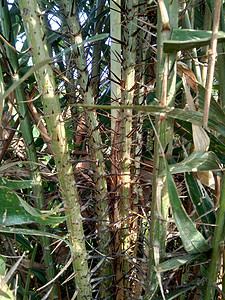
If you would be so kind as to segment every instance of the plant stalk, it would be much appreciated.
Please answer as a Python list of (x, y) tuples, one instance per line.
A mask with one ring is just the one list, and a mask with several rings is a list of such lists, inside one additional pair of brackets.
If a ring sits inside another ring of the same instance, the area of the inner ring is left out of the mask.
[(212, 243), (212, 254), (210, 263), (207, 272), (207, 280), (206, 287), (204, 295), (204, 300), (214, 300), (215, 288), (217, 284), (217, 279), (219, 271), (221, 264), (221, 247), (223, 247), (222, 243), (224, 242), (224, 234), (225, 214), (225, 174), (223, 174), (221, 194), (219, 203), (219, 207), (217, 215), (216, 227), (215, 228), (214, 235)]
[[(74, 179), (73, 168), (71, 163), (67, 140), (58, 96), (56, 92), (56, 86), (53, 71), (50, 65), (44, 65), (36, 74), (39, 89), (42, 94), (42, 99), (46, 122), (49, 134), (52, 139), (52, 147), (60, 185), (62, 196), (67, 212), (68, 217), (67, 222), (67, 227), (70, 234), (70, 239), (73, 249), (72, 255), (74, 256), (73, 265), (75, 276), (75, 282), (78, 293), (77, 300), (88, 299), (92, 299), (92, 292), (90, 284), (90, 275), (87, 262), (88, 256), (86, 249), (82, 219), (75, 180)], [(50, 58), (40, 16), (40, 11), (36, 0), (20, 0), (19, 4), (28, 40), (31, 47), (31, 52), (33, 59), (35, 65), (45, 60)]]

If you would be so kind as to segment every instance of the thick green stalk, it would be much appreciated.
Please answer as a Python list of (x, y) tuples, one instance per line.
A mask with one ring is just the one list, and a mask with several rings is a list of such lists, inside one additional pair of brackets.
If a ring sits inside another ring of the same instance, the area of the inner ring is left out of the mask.
[(220, 199), (219, 203), (219, 207), (217, 215), (217, 220), (213, 239), (212, 244), (212, 254), (211, 259), (208, 270), (207, 271), (207, 279), (206, 288), (204, 292), (204, 300), (213, 300), (214, 298), (216, 283), (220, 266), (221, 256), (221, 247), (223, 247), (224, 239), (224, 235), (225, 213), (225, 174), (223, 174), (223, 179)]
[[(151, 217), (149, 249), (149, 267), (146, 282), (146, 300), (154, 294), (157, 288), (156, 275), (154, 269), (154, 264), (163, 261), (165, 257), (166, 244), (167, 224), (169, 201), (168, 192), (164, 181), (157, 176), (164, 169), (164, 164), (160, 146), (161, 143), (163, 151), (167, 150), (166, 153), (169, 159), (172, 153), (173, 120), (162, 116), (155, 118), (155, 129), (156, 131), (154, 141), (154, 166), (153, 173), (152, 194)], [(160, 0), (158, 7), (158, 15), (157, 34), (158, 40), (157, 51), (157, 70), (156, 93), (156, 98), (161, 100), (160, 106), (173, 106), (175, 94), (176, 74), (176, 55), (174, 54), (168, 56), (163, 52), (162, 42), (171, 38), (170, 37), (172, 28), (177, 28), (178, 24), (178, 1), (173, 1), (172, 5), (168, 0), (164, 1)], [(158, 253), (159, 257), (156, 254)]]
[[(52, 140), (52, 145), (56, 167), (58, 172), (58, 176), (63, 200), (67, 209), (67, 213), (68, 217), (67, 222), (67, 227), (70, 234), (70, 239), (74, 252), (73, 266), (75, 274), (75, 280), (76, 288), (78, 292), (77, 299), (92, 299), (92, 293), (90, 283), (90, 275), (87, 261), (88, 255), (86, 249), (82, 220), (76, 185), (74, 178), (73, 169), (70, 159), (68, 144), (66, 138), (65, 130), (61, 112), (60, 104), (58, 95), (56, 93), (56, 86), (53, 72), (50, 65), (46, 65), (39, 70), (36, 74), (36, 76), (40, 91), (42, 94), (43, 107), (48, 130)], [(40, 16), (40, 12), (36, 0), (20, 0), (19, 4), (24, 25), (31, 49), (31, 52), (33, 59), (35, 65), (49, 58), (49, 54)]]
[[(144, 199), (143, 193), (143, 189), (140, 182), (141, 174), (141, 162), (142, 148), (143, 144), (142, 142), (143, 134), (142, 130), (143, 120), (143, 113), (134, 110), (133, 113), (134, 117), (133, 122), (133, 127), (136, 128), (133, 139), (132, 146), (132, 155), (135, 159), (133, 170), (133, 179), (135, 183), (133, 186), (133, 210), (138, 213), (142, 215), (141, 207), (140, 209), (139, 205)], [(144, 34), (142, 29), (137, 37), (136, 62), (136, 81), (138, 81), (138, 85), (136, 91), (136, 99), (134, 99), (135, 105), (143, 105), (144, 99), (144, 75), (146, 71), (145, 66), (143, 68), (143, 61), (145, 61), (144, 56), (147, 60), (147, 54), (143, 52), (146, 48)], [(135, 243), (134, 257), (140, 253), (140, 248), (144, 247), (141, 243)], [(144, 13), (144, 6), (141, 0), (139, 0), (139, 13)], [(132, 225), (137, 227), (135, 228), (141, 228), (142, 218), (138, 218), (137, 223)], [(140, 239), (141, 229), (137, 234), (137, 239)], [(144, 25), (140, 22), (139, 22), (139, 27)]]
[[(110, 252), (109, 249), (110, 235), (108, 231), (109, 227), (108, 209), (108, 195), (106, 177), (106, 171), (102, 149), (102, 142), (100, 133), (98, 130), (98, 121), (96, 111), (85, 110), (85, 118), (89, 139), (89, 147), (91, 154), (91, 158), (94, 162), (94, 177), (96, 192), (95, 196), (97, 202), (95, 206), (99, 220), (97, 224), (98, 233), (99, 251), (105, 254), (105, 263), (101, 264), (100, 269), (99, 267), (100, 276), (111, 276), (111, 267), (107, 262), (107, 258)], [(80, 48), (74, 50), (75, 61), (79, 76), (78, 81), (80, 85), (80, 93), (83, 97), (84, 104), (90, 105), (95, 103), (94, 99), (95, 97), (92, 87), (89, 83), (89, 75), (87, 69), (87, 65), (86, 58), (83, 46), (78, 47)], [(72, 36), (71, 41), (73, 44), (82, 43), (82, 36), (80, 32), (80, 26), (77, 13), (71, 15), (71, 11), (76, 11), (75, 3), (68, 0), (62, 1), (62, 6), (67, 22), (71, 36)], [(110, 287), (111, 285), (111, 281), (109, 277), (102, 281), (101, 287), (103, 298), (111, 295)]]
[[(121, 186), (119, 195), (120, 197), (118, 205), (119, 209), (120, 224), (119, 241), (121, 254), (125, 255), (119, 259), (118, 263), (122, 266), (120, 272), (116, 274), (116, 282), (118, 282), (118, 287), (117, 299), (126, 299), (131, 295), (127, 295), (125, 291), (126, 289), (130, 290), (128, 278), (129, 271), (131, 267), (129, 262), (128, 255), (131, 254), (131, 246), (135, 241), (136, 237), (131, 234), (131, 226), (132, 220), (131, 218), (133, 205), (132, 200), (133, 197), (131, 189), (131, 168), (132, 160), (131, 162), (132, 130), (132, 109), (124, 110), (125, 111), (120, 110), (117, 116), (120, 125), (118, 129), (120, 151), (118, 152), (119, 157), (118, 161), (120, 165), (119, 173), (120, 172), (119, 183)], [(122, 104), (131, 106), (134, 104), (135, 78), (136, 56), (136, 32), (137, 28), (136, 23), (138, 0), (128, 1), (125, 2), (125, 15), (123, 37), (123, 70), (124, 88), (121, 95), (122, 97)]]
[[(21, 84), (15, 91), (19, 114), (20, 114), (20, 124), (24, 141), (26, 146), (26, 150), (29, 161), (36, 163), (38, 163), (38, 159), (32, 133), (32, 128), (30, 119), (28, 111), (27, 103), (24, 101), (26, 98), (23, 87)], [(45, 203), (43, 190), (41, 176), (36, 164), (34, 165), (30, 164), (31, 177), (37, 184), (32, 188), (34, 197), (36, 201), (36, 207), (39, 209), (43, 209)], [(47, 276), (49, 280), (53, 279), (55, 276), (54, 260), (51, 254), (50, 246), (50, 238), (42, 236), (41, 240), (42, 242), (43, 254), (45, 262)], [(2, 26), (4, 37), (9, 38), (11, 30), (11, 22), (9, 12), (8, 13), (7, 1), (3, 1), (1, 5), (1, 12)], [(19, 80), (19, 68), (17, 56), (15, 51), (8, 47), (6, 49), (11, 64), (14, 72), (12, 75), (13, 82)], [(50, 295), (50, 299), (57, 299), (58, 296), (57, 287), (55, 284)], [(47, 229), (44, 225), (40, 225), (40, 229), (45, 232)], [(13, 42), (13, 46), (15, 46), (14, 40), (11, 35), (11, 41)]]
[[(117, 199), (119, 195), (117, 188), (119, 184), (119, 173), (120, 163), (119, 158), (120, 142), (119, 138), (120, 130), (120, 117), (121, 111), (119, 110), (113, 109), (113, 106), (121, 104), (121, 71), (122, 67), (121, 62), (121, 49), (122, 49), (120, 41), (121, 41), (121, 0), (110, 0), (110, 34), (111, 38), (110, 57), (110, 77), (111, 81), (110, 85), (111, 99), (111, 117), (112, 115), (111, 124), (111, 157), (112, 161), (111, 168), (112, 178), (111, 191), (117, 190), (117, 192), (113, 192), (114, 202), (111, 219), (114, 227), (118, 222), (120, 218), (120, 213)], [(123, 277), (121, 265), (121, 259), (120, 257), (114, 262), (115, 276), (114, 280), (118, 287), (116, 292), (116, 296), (122, 299), (123, 295), (123, 282), (122, 277)], [(120, 233), (116, 232), (114, 236), (113, 245), (113, 250), (117, 255), (121, 255), (122, 248), (120, 238)]]

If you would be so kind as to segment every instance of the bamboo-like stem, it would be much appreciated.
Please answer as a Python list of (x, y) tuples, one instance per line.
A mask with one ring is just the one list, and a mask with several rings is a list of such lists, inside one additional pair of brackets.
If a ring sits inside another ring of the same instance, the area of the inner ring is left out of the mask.
[[(109, 244), (110, 240), (109, 225), (109, 219), (108, 214), (109, 210), (108, 203), (108, 195), (106, 177), (106, 168), (104, 162), (104, 158), (102, 150), (102, 145), (103, 145), (100, 133), (98, 130), (98, 121), (96, 112), (85, 110), (85, 119), (89, 140), (89, 146), (91, 157), (94, 162), (94, 179), (96, 191), (95, 195), (96, 199), (96, 203), (95, 207), (99, 220), (97, 223), (99, 248), (97, 249), (101, 252), (105, 254), (104, 263), (102, 263), (98, 270), (101, 277), (106, 276), (105, 280), (101, 281), (102, 298), (107, 297), (111, 295), (110, 287), (111, 283), (110, 277), (111, 273), (111, 267), (108, 263), (107, 259), (110, 253)], [(79, 76), (78, 81), (80, 85), (80, 92), (83, 97), (83, 102), (88, 105), (91, 105), (95, 103), (95, 97), (93, 89), (89, 82), (89, 75), (87, 69), (87, 65), (86, 58), (83, 46), (81, 46), (74, 50), (74, 57)], [(74, 45), (82, 42), (81, 30), (77, 14), (71, 14), (71, 11), (76, 11), (76, 7), (75, 2), (71, 3), (71, 1), (65, 0), (61, 2), (64, 13), (72, 37), (71, 40)]]
[(217, 37), (219, 26), (220, 17), (221, 5), (221, 0), (216, 0), (215, 3), (214, 13), (213, 26), (212, 35), (209, 52), (209, 65), (208, 69), (206, 85), (206, 89), (204, 103), (204, 108), (203, 123), (205, 128), (207, 128), (208, 124), (209, 111), (210, 107), (211, 95), (213, 83), (213, 79), (215, 66), (217, 51), (216, 52), (217, 46)]
[[(78, 195), (68, 148), (58, 95), (55, 93), (56, 87), (54, 76), (51, 66), (47, 65), (38, 70), (40, 71), (36, 73), (37, 80), (42, 97), (44, 112), (48, 130), (51, 138), (52, 136), (52, 147), (59, 180), (63, 199), (67, 210), (68, 219), (67, 220), (67, 227), (70, 234), (70, 239), (74, 253), (71, 254), (74, 255), (73, 266), (75, 274), (75, 280), (76, 288), (78, 292), (77, 299), (92, 299), (92, 293), (90, 283), (90, 275), (87, 260), (88, 257), (86, 249), (81, 213), (78, 199)], [(31, 53), (33, 57), (34, 64), (37, 64), (49, 58), (49, 54), (41, 21), (39, 8), (36, 0), (21, 0), (19, 4), (27, 36), (29, 43), (32, 47)]]
[[(118, 161), (120, 164), (120, 171), (119, 183), (121, 186), (119, 194), (120, 197), (118, 207), (119, 217), (121, 221), (119, 226), (121, 229), (119, 233), (119, 252), (125, 256), (119, 258), (118, 264), (120, 265), (120, 270), (117, 268), (116, 279), (118, 283), (117, 299), (127, 299), (128, 295), (127, 296), (124, 288), (129, 289), (128, 278), (128, 274), (130, 267), (128, 257), (132, 243), (135, 241), (136, 237), (131, 235), (131, 214), (133, 197), (131, 189), (131, 156), (132, 134), (131, 136), (132, 128), (132, 109), (124, 111), (119, 111), (117, 116), (118, 116), (119, 125), (118, 129), (119, 145)], [(136, 53), (136, 32), (137, 28), (136, 23), (137, 7), (138, 1), (126, 1), (125, 6), (124, 34), (123, 39), (124, 43), (123, 48), (123, 68), (124, 88), (121, 95), (123, 104), (130, 105), (134, 105), (135, 77)]]
[[(172, 152), (173, 120), (162, 115), (155, 118), (155, 130), (159, 137), (154, 139), (154, 151), (152, 193), (151, 218), (149, 244), (149, 263), (146, 281), (146, 299), (153, 296), (158, 286), (154, 268), (155, 260), (163, 261), (165, 256), (166, 245), (167, 223), (169, 203), (169, 199), (168, 192), (163, 180), (157, 177), (159, 173), (164, 169), (164, 163), (162, 158), (161, 147), (164, 151), (168, 149), (166, 154), (169, 160)], [(173, 106), (175, 93), (176, 75), (176, 55), (173, 54), (168, 56), (164, 54), (162, 44), (164, 40), (170, 39), (171, 32), (169, 28), (176, 28), (178, 25), (178, 2), (174, 0), (172, 5), (170, 5), (169, 1), (165, 1), (164, 10), (159, 5), (158, 12), (157, 37), (158, 35), (157, 69), (156, 98), (161, 100), (160, 106)], [(165, 14), (165, 9), (167, 10), (170, 22), (169, 27), (165, 17), (163, 19), (162, 14)], [(155, 257), (154, 252), (159, 254), (159, 258)], [(167, 85), (168, 76), (170, 78)]]
[[(144, 199), (143, 192), (140, 181), (141, 175), (141, 158), (143, 142), (142, 136), (143, 116), (143, 112), (133, 111), (134, 118), (133, 123), (133, 127), (136, 128), (133, 139), (132, 144), (132, 151), (131, 149), (132, 154), (135, 159), (132, 176), (135, 183), (133, 187), (133, 211), (142, 214), (139, 204), (143, 203)], [(147, 57), (146, 53), (144, 53), (145, 43), (143, 46), (144, 38), (144, 31), (141, 31), (137, 37), (136, 62), (137, 66), (136, 67), (136, 81), (138, 84), (136, 91), (136, 98), (134, 101), (136, 105), (142, 105), (144, 101), (144, 81), (145, 67), (142, 66), (142, 62), (145, 61), (144, 56)], [(134, 253), (133, 255), (134, 257), (138, 256), (138, 253), (143, 246), (139, 243), (135, 243)], [(132, 226), (137, 228), (141, 228), (142, 218), (139, 218), (134, 225), (132, 221)], [(144, 9), (144, 5), (139, 1), (139, 13), (143, 13)], [(137, 241), (140, 237), (141, 231), (137, 231)], [(143, 24), (139, 21), (141, 23), (136, 25), (142, 26)], [(135, 289), (136, 284), (133, 288)]]
[[(22, 134), (26, 147), (27, 156), (30, 161), (36, 163), (38, 162), (37, 155), (32, 133), (32, 128), (27, 105), (24, 100), (26, 99), (23, 87), (21, 85), (16, 88), (15, 92), (20, 118), (20, 123)], [(36, 201), (36, 207), (39, 209), (43, 209), (45, 203), (43, 190), (41, 176), (39, 170), (36, 165), (32, 165), (31, 163), (30, 168), (31, 173), (31, 177), (37, 184), (32, 187), (34, 197)], [(41, 238), (44, 260), (45, 262), (47, 278), (51, 280), (55, 277), (55, 273), (54, 262), (52, 255), (50, 253), (50, 239), (44, 236)], [(3, 33), (6, 38), (8, 38), (11, 30), (11, 22), (8, 10), (7, 1), (3, 1), (1, 5), (1, 13)], [(12, 76), (13, 82), (19, 80), (19, 67), (18, 63), (17, 54), (11, 48), (7, 47), (7, 53), (11, 63), (14, 73)], [(50, 295), (50, 299), (58, 299), (57, 287), (55, 284)], [(45, 231), (47, 230), (46, 226), (40, 224), (40, 230)], [(11, 37), (11, 41), (13, 42), (13, 46), (15, 46), (14, 37)]]
[(215, 289), (218, 274), (220, 266), (221, 254), (221, 249), (222, 245), (220, 244), (224, 242), (224, 226), (223, 226), (225, 222), (225, 174), (223, 174), (223, 179), (220, 199), (219, 203), (219, 207), (217, 215), (217, 220), (212, 243), (212, 255), (208, 270), (207, 271), (207, 279), (206, 288), (204, 294), (204, 300), (210, 300), (214, 299)]
[[(111, 38), (110, 57), (110, 68), (111, 90), (111, 107), (112, 105), (111, 114), (112, 117), (111, 122), (111, 128), (112, 132), (111, 139), (111, 157), (112, 161), (111, 168), (112, 178), (111, 189), (112, 191), (117, 190), (119, 183), (119, 170), (120, 166), (119, 157), (118, 158), (120, 148), (119, 139), (120, 116), (121, 112), (112, 108), (115, 106), (121, 104), (121, 80), (122, 76), (121, 71), (121, 27), (121, 0), (110, 0), (110, 34)], [(123, 297), (123, 279), (122, 269), (120, 266), (121, 262), (121, 258), (119, 258), (114, 262), (115, 276), (115, 282), (118, 286), (117, 291), (117, 298), (119, 294), (119, 296)], [(111, 219), (112, 225), (117, 224), (120, 218), (120, 213), (117, 199), (118, 201), (119, 191), (113, 192), (114, 202)], [(116, 252), (117, 254), (121, 254), (121, 245), (119, 233), (118, 231), (114, 236), (113, 245), (113, 252)]]

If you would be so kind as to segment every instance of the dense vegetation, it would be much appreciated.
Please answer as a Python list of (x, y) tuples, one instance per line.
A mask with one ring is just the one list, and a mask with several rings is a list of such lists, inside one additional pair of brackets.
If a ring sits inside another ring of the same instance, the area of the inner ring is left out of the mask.
[(191, 1), (165, 0), (152, 1), (138, 0), (110, 1), (28, 0), (10, 1), (2, 0), (0, 6), (0, 135), (0, 299), (168, 299), (225, 299), (224, 259), (225, 219), (225, 179), (224, 175), (225, 153), (225, 58), (224, 54), (225, 28), (223, 5), (220, 0)]

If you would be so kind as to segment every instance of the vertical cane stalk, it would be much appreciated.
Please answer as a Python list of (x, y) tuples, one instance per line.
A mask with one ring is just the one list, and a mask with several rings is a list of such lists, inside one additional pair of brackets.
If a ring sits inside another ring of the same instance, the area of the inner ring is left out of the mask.
[[(89, 146), (91, 157), (94, 162), (93, 166), (94, 168), (94, 178), (96, 193), (95, 192), (96, 203), (95, 208), (99, 219), (97, 223), (99, 247), (99, 251), (105, 254), (102, 260), (104, 261), (99, 268), (100, 277), (107, 276), (102, 282), (101, 290), (104, 297), (111, 295), (110, 288), (111, 282), (109, 277), (111, 274), (111, 266), (109, 265), (107, 260), (110, 252), (109, 247), (110, 235), (108, 231), (109, 227), (108, 214), (109, 211), (108, 206), (108, 195), (106, 177), (106, 170), (102, 148), (103, 145), (100, 133), (98, 130), (98, 121), (96, 112), (87, 109), (85, 112), (85, 121), (89, 138)], [(87, 69), (87, 62), (83, 46), (79, 46), (79, 48), (74, 50), (75, 67), (78, 69), (78, 81), (80, 85), (80, 92), (82, 96), (84, 104), (90, 105), (95, 103), (95, 97), (93, 88), (89, 83), (89, 75)], [(76, 44), (82, 42), (82, 38), (78, 15), (75, 13), (70, 13), (76, 11), (76, 7), (75, 2), (71, 3), (71, 1), (63, 0), (61, 3), (67, 22), (71, 36), (71, 43)]]
[[(154, 158), (154, 163), (152, 189), (151, 222), (150, 226), (149, 257), (149, 266), (146, 282), (146, 300), (154, 294), (158, 286), (156, 276), (154, 269), (154, 265), (164, 260), (165, 256), (166, 246), (167, 222), (169, 203), (169, 198), (167, 189), (165, 184), (165, 180), (159, 179), (158, 174), (164, 169), (164, 164), (160, 144), (165, 152), (169, 160), (172, 154), (173, 120), (161, 115), (160, 117), (155, 118)], [(158, 14), (157, 35), (158, 39), (157, 56), (157, 70), (156, 93), (156, 98), (160, 100), (160, 106), (173, 106), (175, 94), (176, 72), (176, 54), (168, 55), (163, 52), (163, 41), (170, 39), (171, 29), (178, 27), (178, 2), (174, 0), (172, 4), (168, 1), (159, 0), (158, 5)]]
[[(120, 271), (117, 267), (116, 280), (118, 286), (117, 299), (126, 299), (128, 296), (126, 290), (130, 290), (129, 285), (129, 273), (131, 265), (130, 266), (128, 255), (131, 254), (131, 246), (135, 238), (131, 233), (131, 225), (132, 221), (131, 219), (133, 204), (133, 194), (131, 188), (131, 166), (132, 162), (131, 159), (132, 137), (132, 109), (126, 109), (128, 110), (118, 112), (117, 117), (119, 124), (118, 132), (119, 142), (119, 150), (118, 161), (120, 165), (119, 172), (120, 173), (119, 180), (120, 189), (119, 196), (118, 209), (120, 221), (118, 225), (120, 229), (118, 233), (119, 251), (120, 256), (118, 262), (120, 266)], [(124, 21), (123, 42), (123, 74), (124, 84), (121, 96), (122, 104), (131, 106), (134, 104), (135, 78), (136, 54), (136, 32), (137, 28), (136, 24), (137, 8), (138, 1), (126, 1), (124, 8), (126, 12)]]
[(224, 243), (224, 226), (221, 225), (225, 223), (225, 174), (223, 174), (223, 179), (220, 199), (219, 204), (219, 208), (217, 214), (217, 220), (213, 239), (212, 244), (212, 254), (211, 259), (208, 270), (207, 271), (207, 279), (206, 288), (204, 292), (204, 300), (210, 300), (214, 299), (215, 289), (217, 283), (217, 279), (221, 263), (221, 247), (223, 247), (222, 243)]
[[(32, 187), (34, 197), (36, 201), (36, 207), (39, 209), (43, 209), (45, 204), (44, 196), (41, 177), (39, 170), (36, 164), (32, 166), (32, 162), (38, 163), (37, 155), (32, 133), (32, 128), (28, 110), (27, 104), (24, 100), (26, 99), (23, 87), (21, 84), (15, 91), (16, 98), (17, 102), (20, 120), (20, 124), (28, 158), (31, 163), (30, 168), (31, 173), (31, 177), (37, 184)], [(43, 236), (41, 239), (44, 259), (46, 268), (46, 273), (49, 281), (53, 279), (55, 276), (54, 260), (51, 254), (50, 243), (50, 238)], [(8, 10), (7, 1), (3, 1), (0, 8), (1, 12), (3, 34), (8, 39), (11, 31), (11, 23), (10, 16)], [(17, 56), (15, 52), (11, 48), (7, 47), (6, 51), (10, 60), (13, 69), (12, 80), (13, 82), (19, 80), (19, 66)], [(57, 299), (58, 297), (57, 288), (55, 284), (51, 293), (50, 294), (50, 299)], [(40, 228), (43, 232), (47, 230), (46, 226), (40, 224)], [(11, 41), (15, 47), (14, 38), (15, 37), (11, 36)]]
[[(53, 72), (50, 65), (46, 65), (39, 70), (36, 74), (37, 80), (42, 97), (43, 107), (48, 130), (49, 134), (52, 139), (52, 145), (56, 167), (58, 172), (58, 176), (63, 200), (67, 209), (67, 213), (68, 217), (67, 222), (68, 231), (70, 234), (70, 239), (74, 252), (73, 266), (75, 274), (75, 280), (76, 288), (78, 292), (77, 299), (92, 299), (92, 295), (90, 283), (90, 277), (87, 260), (88, 257), (86, 249), (82, 220), (76, 185), (74, 178), (73, 170), (70, 158), (63, 120), (58, 96), (56, 93), (56, 86)], [(28, 40), (31, 47), (31, 52), (34, 64), (37, 64), (49, 58), (49, 54), (40, 16), (40, 12), (36, 0), (21, 0), (19, 4)]]

